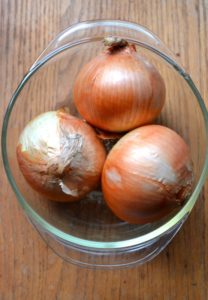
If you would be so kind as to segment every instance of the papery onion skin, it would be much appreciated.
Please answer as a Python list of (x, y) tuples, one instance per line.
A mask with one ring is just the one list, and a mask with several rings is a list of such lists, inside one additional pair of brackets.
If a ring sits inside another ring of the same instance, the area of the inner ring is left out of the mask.
[(118, 141), (123, 135), (124, 134), (113, 132), (109, 132), (101, 130), (97, 128), (95, 128), (95, 129), (97, 136), (102, 142), (108, 154), (112, 148)]
[(143, 224), (156, 221), (168, 214), (183, 203), (191, 193), (193, 181), (193, 168), (188, 147), (182, 138), (174, 131), (166, 127), (158, 125), (145, 125), (130, 132), (120, 139), (117, 144), (113, 147), (105, 162), (102, 175), (102, 188), (105, 200), (107, 204), (117, 217), (130, 223), (137, 224)]
[(106, 157), (106, 153), (104, 147), (96, 135), (95, 131), (87, 124), (81, 120), (74, 117), (61, 110), (59, 111), (53, 111), (42, 114), (33, 119), (25, 128), (21, 134), (17, 148), (17, 159), (21, 170), (28, 183), (37, 191), (51, 200), (66, 202), (79, 200), (89, 192), (96, 188), (99, 183), (104, 162)]
[(161, 76), (154, 66), (145, 58), (137, 53), (135, 46), (127, 44), (126, 46), (118, 47), (109, 47), (103, 52), (93, 59), (82, 68), (75, 81), (74, 88), (74, 100), (76, 107), (83, 118), (92, 125), (104, 130), (116, 132), (128, 131), (142, 125), (151, 123), (160, 113), (164, 104), (165, 98), (165, 85)]

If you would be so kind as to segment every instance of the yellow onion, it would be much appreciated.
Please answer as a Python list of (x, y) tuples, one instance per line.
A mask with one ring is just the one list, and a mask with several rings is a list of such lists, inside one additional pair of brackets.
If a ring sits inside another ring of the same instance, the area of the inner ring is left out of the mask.
[(129, 45), (125, 40), (117, 38), (107, 38), (105, 41), (107, 48), (83, 67), (76, 78), (74, 86), (74, 101), (77, 108), (82, 117), (88, 122), (98, 128), (108, 131), (118, 132), (127, 131), (142, 125), (150, 123), (158, 116), (162, 109), (165, 99), (165, 85), (163, 80), (156, 68), (144, 57), (137, 52), (135, 45)]
[(113, 147), (105, 162), (102, 175), (102, 188), (106, 202), (115, 215), (121, 219), (130, 223), (143, 224), (155, 221), (166, 215), (185, 201), (190, 194), (193, 181), (193, 177), (192, 164), (188, 147), (182, 138), (174, 131), (166, 127), (158, 125), (145, 125), (130, 132), (120, 139), (117, 144)]
[(87, 124), (83, 121), (72, 116), (61, 110), (57, 111), (52, 111), (41, 114), (31, 121), (24, 129), (19, 139), (17, 150), (17, 157), (20, 168), (25, 178), (33, 188), (50, 199), (58, 201), (73, 201), (78, 200), (86, 194), (94, 189), (99, 183), (103, 166), (105, 160), (106, 154), (104, 147), (101, 142), (97, 137), (95, 131)]

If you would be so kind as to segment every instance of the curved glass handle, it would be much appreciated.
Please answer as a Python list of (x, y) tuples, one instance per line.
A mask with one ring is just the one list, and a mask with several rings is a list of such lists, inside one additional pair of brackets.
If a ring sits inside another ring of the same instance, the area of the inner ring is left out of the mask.
[(50, 53), (67, 46), (78, 43), (81, 40), (101, 40), (107, 36), (118, 36), (130, 40), (138, 42), (151, 48), (162, 53), (170, 59), (177, 65), (181, 67), (180, 63), (173, 53), (168, 49), (158, 37), (149, 30), (142, 26), (135, 23), (128, 22), (124, 21), (114, 20), (98, 20), (93, 21), (87, 21), (75, 24), (69, 27), (57, 35), (49, 44), (46, 48), (41, 54), (32, 66), (30, 70), (34, 68), (38, 64)]

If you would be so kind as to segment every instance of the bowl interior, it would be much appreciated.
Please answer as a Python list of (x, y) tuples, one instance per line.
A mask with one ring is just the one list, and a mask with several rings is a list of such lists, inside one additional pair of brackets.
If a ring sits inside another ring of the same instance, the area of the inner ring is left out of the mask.
[[(16, 146), (21, 132), (28, 122), (37, 115), (46, 111), (55, 110), (64, 106), (70, 107), (70, 114), (78, 115), (73, 103), (73, 86), (75, 78), (82, 66), (103, 49), (103, 45), (101, 39), (91, 40), (81, 42), (74, 46), (68, 48), (53, 56), (33, 72), (31, 72), (31, 76), (25, 82), (15, 102), (10, 114), (7, 131), (7, 153), (11, 175), (12, 176), (21, 195), (34, 211), (50, 224), (62, 231), (74, 236), (89, 240), (107, 242), (122, 241), (143, 235), (150, 232), (170, 220), (177, 212), (176, 210), (170, 215), (155, 223), (143, 225), (130, 225), (116, 218), (106, 206), (100, 190), (94, 191), (81, 201), (77, 203), (73, 203), (63, 204), (50, 201), (44, 198), (34, 191), (27, 183), (23, 177), (18, 166), (16, 155)], [(206, 132), (203, 115), (198, 101), (186, 80), (175, 68), (160, 55), (138, 44), (137, 51), (146, 56), (157, 68), (164, 79), (166, 87), (166, 102), (160, 117), (154, 122), (165, 125), (173, 129), (181, 135), (189, 145), (194, 166), (195, 187), (199, 179), (204, 165), (206, 153)]]

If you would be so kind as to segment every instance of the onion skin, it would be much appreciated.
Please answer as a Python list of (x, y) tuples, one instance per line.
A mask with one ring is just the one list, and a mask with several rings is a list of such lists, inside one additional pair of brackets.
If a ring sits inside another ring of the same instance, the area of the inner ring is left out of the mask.
[(108, 154), (112, 148), (118, 141), (123, 135), (124, 134), (119, 133), (103, 131), (98, 129), (99, 128), (95, 128), (96, 134), (97, 132), (97, 137), (101, 140)]
[(113, 46), (108, 48), (93, 59), (82, 68), (75, 81), (74, 88), (74, 102), (81, 116), (94, 126), (107, 131), (118, 132), (127, 131), (133, 129), (142, 125), (151, 123), (160, 113), (164, 104), (165, 98), (165, 85), (162, 78), (154, 66), (148, 62), (145, 58), (137, 53), (134, 45), (130, 45), (126, 43), (127, 45), (120, 47)]
[(130, 223), (137, 224), (143, 224), (156, 221), (168, 214), (183, 203), (191, 193), (193, 180), (192, 162), (191, 161), (188, 147), (183, 140), (177, 133), (166, 127), (158, 125), (148, 125), (136, 129), (130, 132), (120, 139), (117, 144), (113, 147), (105, 162), (102, 175), (102, 190), (107, 204), (117, 217)]
[(25, 178), (32, 188), (48, 198), (52, 200), (65, 202), (70, 201), (75, 201), (80, 199), (99, 185), (102, 170), (106, 155), (104, 147), (96, 135), (95, 131), (87, 124), (81, 120), (74, 117), (61, 110), (48, 112), (40, 115), (31, 121), (25, 128), (21, 134), (17, 148), (17, 159), (21, 170)]

